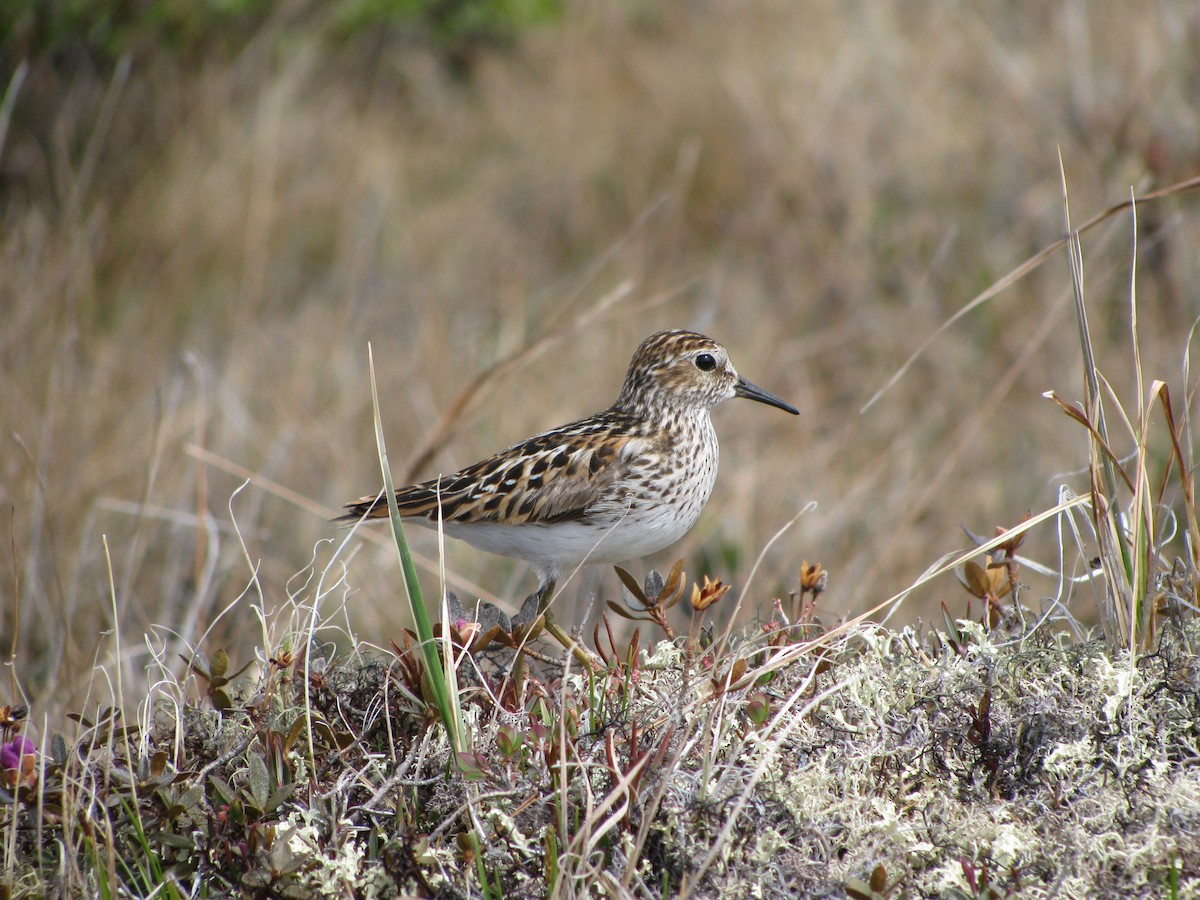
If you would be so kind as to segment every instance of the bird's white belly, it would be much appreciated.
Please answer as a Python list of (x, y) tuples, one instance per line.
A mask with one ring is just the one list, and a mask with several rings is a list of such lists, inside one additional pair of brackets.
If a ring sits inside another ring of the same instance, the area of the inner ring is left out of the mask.
[[(608, 514), (591, 516), (588, 520), (508, 525), (496, 523), (443, 523), (444, 533), (486, 552), (526, 560), (541, 570), (559, 573), (581, 564), (620, 563), (652, 554), (680, 540), (695, 524), (711, 492), (716, 470), (715, 459), (711, 466), (711, 476), (693, 480), (678, 491), (652, 501), (646, 498), (632, 498), (621, 508), (611, 508)], [(407, 520), (436, 530), (437, 523), (421, 518)]]
[[(657, 552), (682, 538), (693, 525), (700, 511), (697, 507), (694, 515), (684, 518), (633, 512), (605, 526), (582, 522), (568, 522), (512, 526), (488, 523), (465, 525), (445, 523), (445, 534), (461, 539), (486, 552), (523, 559), (541, 568), (573, 567), (582, 563), (619, 563)], [(436, 526), (423, 520), (421, 524)]]
[[(644, 469), (636, 465), (624, 479), (614, 485), (611, 495), (591, 505), (583, 519), (509, 525), (485, 522), (443, 522), (444, 533), (486, 552), (526, 560), (545, 573), (560, 574), (581, 564), (626, 562), (658, 551), (680, 540), (697, 521), (714, 487), (719, 458), (716, 436), (706, 415), (694, 425), (699, 431), (691, 441), (684, 441), (683, 457), (664, 464), (661, 459), (648, 459)], [(432, 529), (438, 523), (421, 518), (408, 520)]]

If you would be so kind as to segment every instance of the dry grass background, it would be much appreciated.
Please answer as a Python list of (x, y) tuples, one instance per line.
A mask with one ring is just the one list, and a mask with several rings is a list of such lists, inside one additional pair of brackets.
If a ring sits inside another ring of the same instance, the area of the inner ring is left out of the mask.
[[(102, 535), (110, 545), (129, 687), (144, 676), (143, 632), (157, 625), (155, 648), (177, 631), (192, 641), (246, 588), (252, 572), (231, 528), (231, 507), (271, 607), (334, 531), (323, 509), (302, 508), (257, 482), (230, 500), (241, 479), (189, 452), (191, 444), (329, 508), (374, 489), (377, 479), (365, 347), (373, 341), (393, 463), (400, 471), (474, 376), (548, 334), (556, 338), (485, 384), (417, 475), (448, 471), (533, 432), (603, 408), (615, 395), (634, 345), (658, 327), (696, 327), (727, 343), (741, 372), (801, 407), (801, 420), (735, 402), (716, 411), (724, 468), (704, 519), (682, 545), (638, 570), (686, 553), (689, 567), (742, 584), (759, 549), (809, 500), (819, 504), (773, 547), (756, 582), (752, 609), (794, 588), (801, 559), (820, 560), (832, 573), (821, 613), (827, 622), (865, 609), (904, 587), (937, 557), (966, 543), (960, 523), (982, 532), (1053, 504), (1059, 482), (1084, 487), (1085, 435), (1039, 395), (1051, 387), (1074, 399), (1082, 390), (1065, 252), (944, 334), (867, 415), (858, 411), (922, 340), (973, 296), (1063, 233), (1057, 150), (1062, 147), (1076, 218), (1195, 173), (1200, 163), (1200, 11), (1192, 3), (985, 5), (601, 2), (571, 6), (560, 23), (525, 34), (514, 48), (483, 55), (469, 81), (451, 80), (428, 54), (402, 47), (362, 56), (264, 32), (234, 58), (117, 73), (30, 71), (2, 149), (0, 496), (7, 519), (0, 561), (0, 635), (35, 715), (77, 709), (89, 694), (93, 664), (111, 661), (113, 612)], [(1180, 386), (1186, 330), (1196, 316), (1200, 227), (1195, 198), (1184, 195), (1142, 211), (1138, 286), (1146, 372)], [(1099, 365), (1128, 398), (1128, 219), (1107, 224), (1084, 240)], [(348, 617), (360, 637), (383, 645), (406, 622), (393, 552), (370, 544), (350, 560)], [(522, 567), (449, 543), (448, 568), (511, 602), (533, 587)], [(219, 620), (206, 644), (244, 660), (261, 637), (244, 602)], [(900, 617), (930, 616), (943, 598), (959, 613), (966, 597), (951, 582), (906, 604)], [(616, 579), (604, 570), (579, 582), (577, 617), (592, 591), (616, 592)], [(1054, 564), (1055, 534), (1045, 529), (1027, 540), (1025, 554)], [(435, 557), (436, 538), (420, 531), (415, 548)], [(1030, 578), (1030, 604), (1054, 587)]]

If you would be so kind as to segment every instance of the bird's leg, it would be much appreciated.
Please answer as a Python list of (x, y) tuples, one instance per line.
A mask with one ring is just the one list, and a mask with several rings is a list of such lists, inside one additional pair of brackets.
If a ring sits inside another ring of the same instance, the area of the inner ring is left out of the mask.
[(595, 674), (596, 662), (593, 656), (584, 646), (569, 635), (557, 622), (549, 608), (550, 603), (553, 598), (556, 585), (556, 577), (550, 576), (545, 579), (534, 594), (525, 601), (535, 600), (538, 614), (543, 617), (546, 631), (578, 660), (590, 674)]
[(544, 614), (552, 598), (557, 580), (553, 577), (548, 577), (541, 581), (537, 590), (525, 598), (518, 613), (513, 617), (513, 624), (531, 625)]
[(538, 613), (544, 613), (548, 608), (556, 587), (556, 577), (550, 576), (543, 581), (534, 595), (536, 598)]

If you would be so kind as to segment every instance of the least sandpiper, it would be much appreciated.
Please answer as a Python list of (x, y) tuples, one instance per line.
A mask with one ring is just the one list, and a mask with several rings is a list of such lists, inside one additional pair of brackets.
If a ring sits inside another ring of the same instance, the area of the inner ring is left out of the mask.
[[(458, 472), (396, 490), (396, 500), (402, 520), (437, 529), (491, 553), (522, 559), (534, 565), (539, 576), (538, 601), (548, 596), (559, 577), (583, 563), (618, 563), (648, 555), (676, 542), (692, 528), (711, 494), (718, 467), (719, 447), (709, 410), (730, 397), (750, 398), (798, 415), (797, 410), (775, 395), (745, 380), (736, 372), (723, 345), (691, 331), (674, 330), (652, 334), (635, 351), (617, 401), (605, 411), (530, 438)], [(340, 522), (388, 517), (387, 498), (376, 495), (350, 503)]]

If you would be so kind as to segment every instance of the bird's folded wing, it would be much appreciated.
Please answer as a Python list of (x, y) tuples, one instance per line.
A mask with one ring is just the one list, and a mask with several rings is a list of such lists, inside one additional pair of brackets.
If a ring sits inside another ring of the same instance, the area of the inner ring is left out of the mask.
[[(621, 480), (640, 441), (628, 435), (580, 435), (569, 427), (538, 436), (453, 474), (396, 490), (396, 499), (401, 516), (437, 520), (439, 503), (443, 521), (463, 523), (542, 524), (586, 519), (596, 503), (611, 499), (612, 484)], [(347, 512), (339, 521), (388, 516), (386, 498), (371, 496), (347, 505)]]

